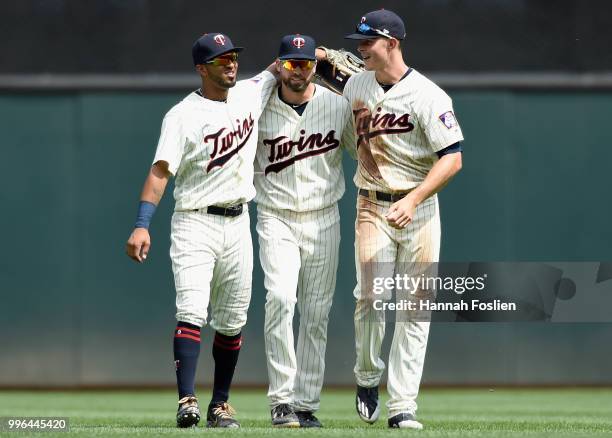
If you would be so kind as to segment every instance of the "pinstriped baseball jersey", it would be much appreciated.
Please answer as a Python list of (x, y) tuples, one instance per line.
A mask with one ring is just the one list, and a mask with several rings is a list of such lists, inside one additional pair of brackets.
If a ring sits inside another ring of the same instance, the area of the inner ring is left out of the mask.
[(220, 102), (207, 99), (194, 92), (172, 108), (165, 116), (153, 164), (162, 160), (168, 162), (170, 172), (176, 176), (174, 195), (176, 203), (175, 210), (180, 211), (197, 209), (213, 205), (230, 205), (249, 201), (256, 195), (253, 183), (253, 162), (257, 143), (258, 119), (276, 83), (274, 76), (268, 72), (264, 72), (250, 79), (241, 81), (228, 91), (227, 102)]
[(341, 147), (353, 148), (354, 138), (350, 107), (345, 99), (320, 86), (315, 86), (315, 92), (301, 117), (292, 107), (281, 100), (276, 89), (272, 95), (259, 121), (259, 136), (255, 166), (255, 186), (257, 190), (256, 201), (259, 205), (280, 210), (288, 210), (299, 212), (318, 210), (336, 203), (343, 195), (345, 188), (344, 178), (341, 163)]
[(385, 93), (377, 82), (373, 71), (366, 71), (351, 77), (344, 90), (344, 95), (352, 106), (357, 136), (358, 166), (354, 181), (358, 187), (386, 192), (401, 192), (414, 188), (422, 182), (437, 160), (436, 152), (463, 139), (461, 129), (454, 115), (451, 98), (435, 84), (414, 69), (408, 75)]

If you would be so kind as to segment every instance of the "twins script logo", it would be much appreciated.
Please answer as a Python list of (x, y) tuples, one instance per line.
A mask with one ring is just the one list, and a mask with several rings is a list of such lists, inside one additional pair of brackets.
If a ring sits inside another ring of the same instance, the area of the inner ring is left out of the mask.
[(305, 44), (305, 39), (301, 37), (296, 37), (292, 39), (292, 44), (299, 49), (301, 49)]
[(382, 179), (382, 176), (372, 153), (371, 148), (370, 139), (386, 134), (395, 134), (409, 132), (414, 129), (414, 124), (409, 121), (410, 114), (404, 114), (400, 116), (392, 113), (382, 113), (381, 107), (377, 108), (375, 116), (373, 116), (368, 108), (363, 107), (353, 111), (355, 122), (357, 138), (357, 146), (358, 158), (363, 168), (375, 179)]
[(225, 38), (223, 35), (219, 34), (214, 37), (214, 41), (219, 45), (225, 45)]
[(410, 114), (405, 114), (398, 116), (392, 113), (382, 113), (382, 108), (376, 108), (376, 113), (373, 117), (368, 108), (361, 108), (353, 111), (358, 139), (358, 146), (363, 143), (374, 137), (386, 134), (392, 134), (408, 132), (414, 130), (414, 124), (409, 121)]
[(238, 118), (236, 121), (237, 127), (233, 130), (223, 127), (214, 133), (204, 137), (204, 143), (213, 142), (213, 150), (210, 156), (211, 160), (206, 168), (207, 172), (216, 167), (221, 167), (242, 149), (249, 139), (252, 134), (254, 125), (254, 120), (251, 114), (241, 122)]
[[(320, 133), (315, 133), (305, 136), (306, 131), (302, 129), (298, 140), (294, 141), (285, 136), (281, 136), (273, 139), (263, 139), (264, 145), (270, 146), (270, 151), (268, 159), (271, 164), (266, 167), (265, 171), (265, 175), (271, 172), (277, 173), (286, 168), (294, 164), (296, 161), (324, 153), (338, 147), (340, 143), (335, 137), (335, 130), (331, 130), (324, 136)], [(297, 150), (295, 155), (290, 157), (295, 146)]]

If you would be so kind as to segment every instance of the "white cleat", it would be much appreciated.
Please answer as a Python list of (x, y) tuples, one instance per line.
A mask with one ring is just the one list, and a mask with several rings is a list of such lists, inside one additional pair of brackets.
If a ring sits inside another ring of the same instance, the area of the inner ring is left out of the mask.
[(388, 426), (391, 428), (401, 428), (417, 430), (423, 430), (423, 425), (415, 419), (414, 415), (407, 413), (400, 413), (388, 419)]

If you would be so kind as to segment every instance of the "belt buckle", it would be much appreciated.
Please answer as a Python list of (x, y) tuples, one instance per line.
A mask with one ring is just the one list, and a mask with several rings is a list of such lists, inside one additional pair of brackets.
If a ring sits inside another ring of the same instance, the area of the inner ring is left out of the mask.
[(225, 207), (224, 212), (229, 216), (233, 217), (237, 216), (242, 213), (242, 204), (238, 204), (233, 206), (227, 207)]

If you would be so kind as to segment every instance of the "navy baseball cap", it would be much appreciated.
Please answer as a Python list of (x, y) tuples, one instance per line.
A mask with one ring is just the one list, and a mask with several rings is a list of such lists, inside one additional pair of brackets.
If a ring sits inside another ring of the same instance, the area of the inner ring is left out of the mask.
[(194, 65), (203, 64), (223, 54), (230, 52), (238, 52), (243, 50), (243, 47), (238, 47), (234, 46), (231, 40), (228, 36), (221, 33), (207, 33), (196, 40), (192, 48), (192, 54)]
[(389, 10), (382, 9), (367, 13), (362, 17), (360, 22), (356, 27), (356, 32), (352, 34), (345, 36), (346, 39), (354, 39), (358, 40), (375, 38), (379, 37), (394, 38), (400, 40), (404, 39), (406, 34), (403, 20), (395, 13)]
[(291, 59), (299, 59), (316, 60), (315, 54), (316, 46), (315, 40), (311, 36), (296, 34), (290, 34), (292, 35), (287, 35), (282, 38), (279, 50), (278, 58), (282, 60)]

